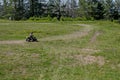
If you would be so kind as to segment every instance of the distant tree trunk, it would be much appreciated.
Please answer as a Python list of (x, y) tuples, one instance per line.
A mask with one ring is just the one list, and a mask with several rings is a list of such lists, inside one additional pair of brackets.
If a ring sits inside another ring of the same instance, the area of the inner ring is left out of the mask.
[(4, 15), (7, 14), (7, 1), (5, 0), (3, 0), (3, 3)]
[(23, 2), (24, 4), (23, 0), (13, 0), (14, 6), (14, 18), (15, 20), (19, 20), (23, 19), (24, 15), (24, 9)]
[(70, 0), (67, 0), (66, 3), (66, 10), (65, 8), (66, 12), (66, 16), (68, 17), (71, 17), (71, 11), (70, 4)]
[(115, 4), (118, 12), (118, 19), (120, 23), (120, 0), (115, 0)]
[(71, 0), (71, 15), (73, 18), (76, 17), (76, 12), (77, 4), (76, 0)]
[(34, 14), (34, 0), (30, 0), (30, 14), (33, 18)]
[(60, 22), (61, 16), (61, 0), (58, 0), (58, 16), (57, 18)]
[(105, 16), (106, 18), (111, 20), (112, 18), (113, 20), (113, 15), (112, 17), (114, 4), (113, 0), (106, 0), (105, 5), (105, 12), (106, 10)]

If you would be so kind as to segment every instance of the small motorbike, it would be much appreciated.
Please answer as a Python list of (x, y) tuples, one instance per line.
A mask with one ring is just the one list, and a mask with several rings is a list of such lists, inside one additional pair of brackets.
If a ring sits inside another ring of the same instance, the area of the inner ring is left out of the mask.
[(38, 42), (37, 38), (35, 37), (27, 37), (26, 40), (28, 42)]

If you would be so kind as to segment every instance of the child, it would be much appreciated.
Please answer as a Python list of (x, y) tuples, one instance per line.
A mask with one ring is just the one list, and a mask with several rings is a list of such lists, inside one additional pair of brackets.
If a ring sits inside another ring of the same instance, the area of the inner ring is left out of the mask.
[(33, 32), (31, 32), (29, 36), (30, 38), (34, 38)]
[(38, 42), (36, 38), (36, 36), (35, 38), (32, 31), (27, 39), (26, 37), (26, 41), (31, 42)]

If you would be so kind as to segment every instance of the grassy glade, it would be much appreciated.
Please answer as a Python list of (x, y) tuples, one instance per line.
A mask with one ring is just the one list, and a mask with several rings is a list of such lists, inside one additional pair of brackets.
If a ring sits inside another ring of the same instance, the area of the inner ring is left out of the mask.
[(79, 29), (81, 27), (77, 26), (73, 27), (73, 25), (69, 25), (69, 23), (65, 24), (66, 23), (58, 23), (60, 22), (55, 23), (51, 22), (53, 23), (50, 22), (46, 23), (30, 22), (18, 21), (20, 22), (12, 21), (14, 22), (9, 21), (11, 22), (4, 22), (0, 24), (0, 35), (1, 33), (0, 38), (0, 40), (12, 40), (16, 39), (14, 40), (19, 39), (17, 40), (22, 39), (23, 39), (27, 36), (28, 36), (30, 32), (34, 32), (35, 35), (40, 38), (43, 37), (49, 36), (58, 35), (69, 33), (70, 33)]
[[(120, 35), (120, 29), (119, 24), (108, 22), (110, 21), (102, 21), (70, 22), (51, 22), (47, 23), (31, 22), (12, 22), (6, 21), (8, 22), (1, 22), (0, 25), (0, 40), (4, 41), (9, 40), (21, 40), (25, 39), (25, 36), (29, 34), (29, 32), (33, 31), (35, 36), (39, 38), (39, 42), (35, 43), (26, 43), (28, 42), (21, 44), (0, 44), (0, 79), (3, 80), (119, 80), (120, 78), (120, 62), (119, 57), (120, 49), (119, 44), (120, 46), (120, 38), (119, 33)], [(40, 40), (47, 37), (58, 36), (69, 34), (80, 30), (86, 26), (81, 26), (77, 24), (82, 24), (91, 25), (89, 26), (93, 28), (88, 34), (84, 36), (79, 38), (73, 39), (72, 38), (64, 40), (60, 39), (56, 40), (47, 40), (49, 41)], [(95, 56), (93, 57), (102, 56), (104, 59), (104, 65), (100, 66), (100, 65), (96, 63), (89, 64), (83, 65), (85, 64), (81, 62), (81, 55), (86, 56)], [(91, 43), (91, 39), (92, 39), (96, 32), (100, 32), (100, 35), (96, 37), (93, 43)], [(96, 52), (95, 50), (100, 50)], [(86, 50), (90, 50), (91, 51), (86, 51)]]

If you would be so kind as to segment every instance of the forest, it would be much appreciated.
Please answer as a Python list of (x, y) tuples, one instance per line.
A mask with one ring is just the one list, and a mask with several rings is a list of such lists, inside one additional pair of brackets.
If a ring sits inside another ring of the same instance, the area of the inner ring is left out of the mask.
[(25, 20), (37, 18), (38, 19), (48, 19), (50, 20), (55, 18), (55, 19), (60, 21), (61, 20), (68, 20), (72, 19), (77, 20), (112, 20), (119, 20), (120, 18), (120, 0), (77, 0), (79, 1), (75, 0), (0, 0), (0, 19), (18, 20)]

